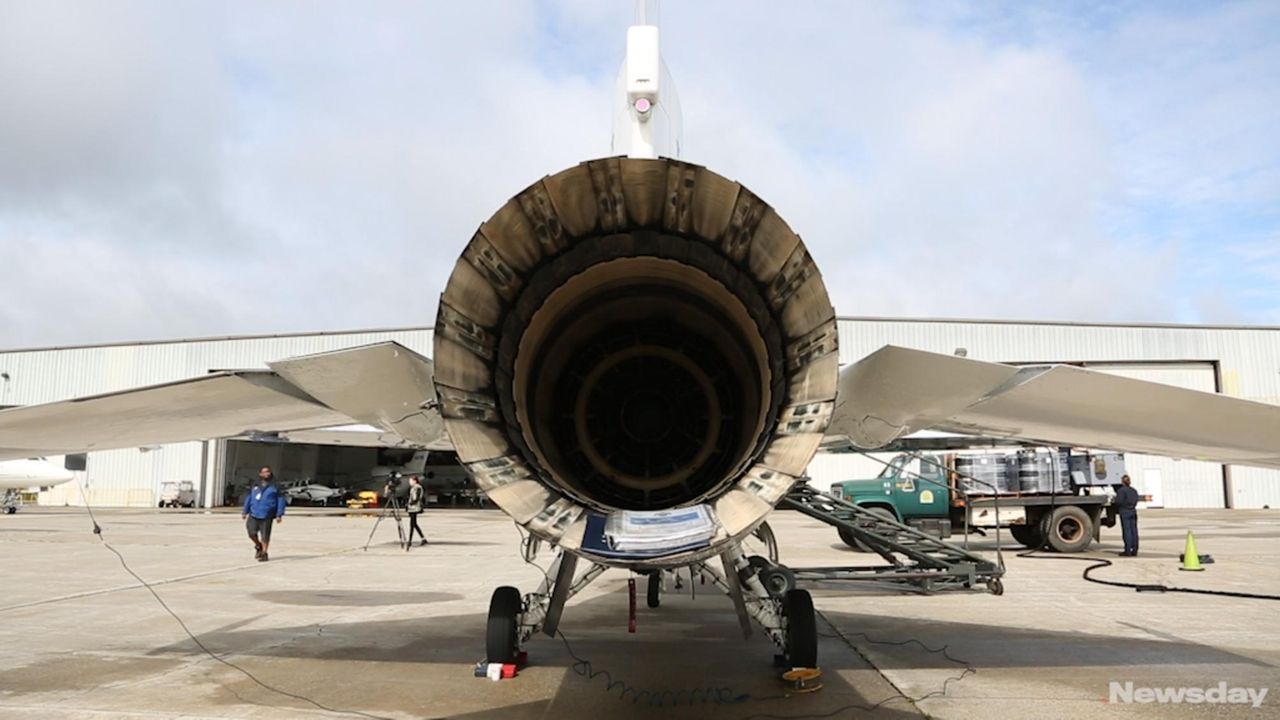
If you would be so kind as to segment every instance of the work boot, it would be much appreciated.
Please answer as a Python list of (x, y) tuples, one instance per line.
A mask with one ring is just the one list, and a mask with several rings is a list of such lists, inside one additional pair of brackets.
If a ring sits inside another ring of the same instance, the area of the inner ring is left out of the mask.
[(263, 549), (261, 543), (255, 541), (254, 545), (255, 547), (255, 559), (261, 560), (263, 555)]
[(421, 541), (420, 545), (425, 547), (428, 543), (427, 539), (425, 537), (421, 539)]
[(268, 553), (264, 551), (259, 554), (258, 558), (257, 558), (259, 562), (264, 562), (268, 561)]

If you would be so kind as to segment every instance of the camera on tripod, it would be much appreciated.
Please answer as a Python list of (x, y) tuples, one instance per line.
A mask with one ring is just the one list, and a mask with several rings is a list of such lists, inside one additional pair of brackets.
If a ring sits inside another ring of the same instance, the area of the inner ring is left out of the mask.
[(402, 474), (398, 472), (393, 471), (388, 476), (385, 482), (383, 490), (384, 498), (392, 498), (402, 483)]

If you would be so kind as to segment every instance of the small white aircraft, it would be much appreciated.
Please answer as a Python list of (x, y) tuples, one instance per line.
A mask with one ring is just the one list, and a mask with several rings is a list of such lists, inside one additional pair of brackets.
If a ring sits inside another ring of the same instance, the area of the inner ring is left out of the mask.
[(5, 514), (14, 514), (22, 505), (20, 491), (36, 487), (49, 487), (75, 479), (72, 472), (42, 458), (31, 458), (0, 462), (0, 489), (5, 492), (1, 506)]
[(313, 483), (300, 483), (283, 488), (285, 493), (291, 503), (299, 501), (328, 505), (330, 501), (335, 501), (340, 499), (346, 494), (346, 490)]
[[(679, 115), (649, 3), (641, 1), (617, 88), (613, 157), (591, 160), (539, 180), (507, 202), (471, 236), (443, 290), (436, 316), (432, 359), (390, 342), (270, 362), (267, 370), (218, 372), (183, 381), (0, 412), (0, 459), (366, 424), (419, 448), (450, 447), (479, 491), (558, 555), (536, 592), (501, 586), (491, 596), (485, 642), (489, 662), (512, 662), (536, 632), (554, 636), (567, 601), (609, 567), (647, 574), (652, 608), (666, 571), (689, 569), (729, 595), (745, 635), (757, 624), (782, 652), (779, 661), (792, 668), (817, 668), (817, 635), (812, 597), (795, 582), (809, 580), (772, 557), (750, 556), (744, 542), (753, 536), (776, 546), (765, 519), (780, 503), (862, 533), (838, 499), (816, 497), (803, 477), (820, 444), (875, 449), (922, 430), (1280, 468), (1280, 406), (1113, 376), (1071, 366), (1012, 366), (888, 345), (841, 369), (836, 318), (822, 275), (800, 238), (768, 203), (740, 183), (680, 159)], [(1000, 593), (1002, 568), (961, 548), (872, 516), (886, 531), (866, 534), (883, 548), (890, 580)]]

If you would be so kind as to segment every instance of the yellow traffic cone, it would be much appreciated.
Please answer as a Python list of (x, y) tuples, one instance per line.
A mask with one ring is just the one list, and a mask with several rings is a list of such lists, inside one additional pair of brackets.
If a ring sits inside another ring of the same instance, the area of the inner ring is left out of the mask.
[(1203, 571), (1204, 569), (1201, 565), (1200, 559), (1192, 532), (1188, 530), (1185, 548), (1182, 560), (1182, 565), (1179, 569), (1185, 571)]

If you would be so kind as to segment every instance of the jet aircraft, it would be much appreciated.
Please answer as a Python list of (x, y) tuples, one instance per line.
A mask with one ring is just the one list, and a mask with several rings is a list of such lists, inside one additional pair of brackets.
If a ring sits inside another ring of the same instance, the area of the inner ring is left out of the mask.
[(680, 123), (674, 88), (659, 53), (659, 31), (641, 5), (639, 22), (628, 30), (613, 137), (616, 156), (590, 160), (533, 182), (483, 222), (465, 245), (439, 300), (431, 359), (392, 342), (270, 362), (268, 370), (221, 372), (189, 380), (0, 412), (0, 459), (366, 424), (418, 448), (452, 447), (480, 490), (533, 537), (557, 550), (548, 580), (533, 593), (500, 586), (491, 597), (485, 651), (490, 662), (511, 662), (534, 633), (554, 634), (568, 599), (609, 567), (647, 573), (691, 567), (730, 596), (746, 633), (752, 620), (775, 642), (789, 667), (817, 667), (812, 598), (801, 588), (766, 588), (761, 565), (746, 556), (742, 545), (795, 486), (823, 442), (875, 449), (921, 429), (1280, 468), (1280, 407), (1058, 366), (1017, 367), (888, 345), (843, 369), (838, 365), (836, 320), (823, 277), (799, 236), (768, 203), (745, 186), (680, 157)]
[(26, 458), (0, 462), (0, 489), (5, 493), (0, 505), (5, 514), (14, 514), (22, 506), (20, 491), (36, 487), (50, 487), (75, 479), (72, 472), (42, 458)]

